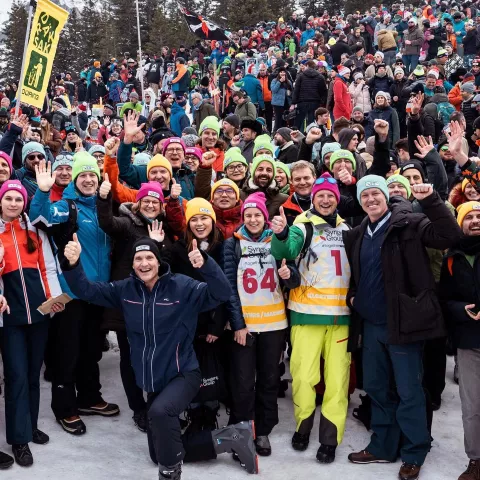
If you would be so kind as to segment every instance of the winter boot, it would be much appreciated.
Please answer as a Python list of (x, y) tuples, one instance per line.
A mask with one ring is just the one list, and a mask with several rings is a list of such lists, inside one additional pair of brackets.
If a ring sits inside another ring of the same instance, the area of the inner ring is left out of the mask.
[(258, 436), (255, 441), (256, 449), (257, 453), (261, 456), (270, 456), (272, 451), (268, 436)]
[(13, 465), (14, 461), (13, 457), (5, 453), (0, 451), (0, 469), (5, 469), (9, 468)]
[(255, 434), (254, 421), (242, 422), (212, 431), (212, 437), (216, 454), (227, 453), (235, 453), (238, 455), (241, 465), (244, 466), (248, 473), (258, 473), (258, 460), (255, 447)]
[(293, 449), (299, 451), (304, 451), (308, 448), (309, 442), (310, 433), (313, 427), (315, 414), (315, 409), (310, 417), (302, 421), (298, 430), (293, 436), (291, 441)]
[(33, 463), (33, 457), (31, 452), (28, 444), (16, 444), (12, 445), (12, 450), (15, 460), (17, 464), (23, 467), (30, 467)]
[(181, 480), (181, 478), (182, 468), (181, 470), (182, 463), (179, 463), (171, 467), (167, 467), (161, 466), (159, 468), (159, 480), (165, 479), (174, 480)]
[(332, 463), (335, 459), (335, 454), (336, 446), (333, 446), (321, 444), (317, 452), (316, 459), (321, 463), (327, 464)]
[(457, 479), (460, 480), (480, 480), (480, 460), (474, 461), (476, 460), (470, 460), (469, 464), (466, 471), (462, 473), (462, 475)]
[(134, 413), (134, 414), (132, 418), (134, 422), (134, 424), (141, 432), (146, 433), (147, 431), (147, 414), (146, 410), (144, 410)]

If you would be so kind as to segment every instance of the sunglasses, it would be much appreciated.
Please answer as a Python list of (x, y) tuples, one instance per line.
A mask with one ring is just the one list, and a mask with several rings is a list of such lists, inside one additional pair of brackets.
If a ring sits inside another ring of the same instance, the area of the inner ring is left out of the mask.
[(449, 146), (447, 145), (445, 145), (441, 147), (441, 151), (447, 151), (449, 150)]
[(317, 179), (315, 183), (316, 185), (320, 185), (326, 182), (326, 181), (331, 184), (337, 184), (337, 180), (331, 177), (322, 177), (318, 179)]
[(31, 154), (27, 156), (28, 161), (29, 160), (32, 161), (36, 159), (40, 160), (44, 160), (45, 158), (46, 157), (42, 154)]

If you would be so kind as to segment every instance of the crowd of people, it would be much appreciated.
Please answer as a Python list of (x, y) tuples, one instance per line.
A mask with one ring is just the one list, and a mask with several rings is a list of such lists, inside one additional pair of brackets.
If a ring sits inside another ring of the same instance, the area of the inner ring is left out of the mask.
[[(134, 424), (147, 435), (151, 460), (159, 465), (159, 478), (180, 480), (183, 462), (213, 459), (228, 452), (250, 473), (258, 473), (258, 456), (275, 455), (269, 440), (279, 419), (277, 398), (284, 397), (289, 384), (283, 377), (289, 361), (295, 422), (290, 446), (297, 451), (307, 450), (318, 405), (321, 413), (316, 459), (323, 464), (333, 463), (345, 432), (350, 395), (358, 388), (366, 393), (352, 415), (372, 432), (370, 443), (347, 457), (353, 464), (394, 463), (400, 456), (399, 480), (418, 479), (436, 433), (431, 420), (441, 407), (446, 378), (447, 354), (455, 357), (455, 380), (459, 385), (468, 466), (458, 480), (480, 480), (480, 293), (477, 288), (480, 226), (480, 8), (469, 0), (459, 3), (430, 0), (416, 8), (405, 3), (344, 15), (290, 16), (231, 33), (226, 41), (205, 41), (132, 58), (89, 63), (81, 72), (59, 72), (52, 80), (42, 111), (20, 102), (15, 81), (0, 89), (0, 206), (1, 344), (5, 385), (6, 438), (14, 457), (0, 451), (0, 468), (33, 465), (29, 443), (46, 444), (50, 437), (38, 428), (41, 367), (45, 364), (45, 380), (51, 382), (53, 416), (66, 434), (87, 435), (86, 416), (114, 417), (121, 409), (102, 396), (99, 362), (108, 346), (106, 332), (115, 331), (120, 352), (120, 375)], [(229, 415), (229, 426), (219, 428), (217, 417), (224, 407)]]

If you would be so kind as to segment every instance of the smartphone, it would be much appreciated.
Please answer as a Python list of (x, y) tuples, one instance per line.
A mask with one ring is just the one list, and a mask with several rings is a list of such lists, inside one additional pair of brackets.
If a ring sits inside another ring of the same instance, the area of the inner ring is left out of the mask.
[(254, 343), (254, 338), (252, 334), (247, 333), (246, 338), (246, 347), (252, 347)]
[[(478, 314), (480, 310), (480, 306), (479, 308), (476, 304), (472, 309), (467, 309), (466, 311), (472, 315), (474, 315), (474, 316)], [(248, 336), (247, 334), (247, 338), (248, 340)]]

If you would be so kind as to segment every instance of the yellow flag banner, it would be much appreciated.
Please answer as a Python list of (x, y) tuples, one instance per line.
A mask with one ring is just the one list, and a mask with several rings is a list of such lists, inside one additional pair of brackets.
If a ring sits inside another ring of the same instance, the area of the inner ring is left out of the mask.
[(41, 109), (43, 106), (59, 39), (60, 33), (68, 18), (68, 12), (48, 0), (38, 0), (35, 14), (33, 19), (29, 42), (26, 54), (25, 73), (21, 83), (21, 94), (20, 101)]

